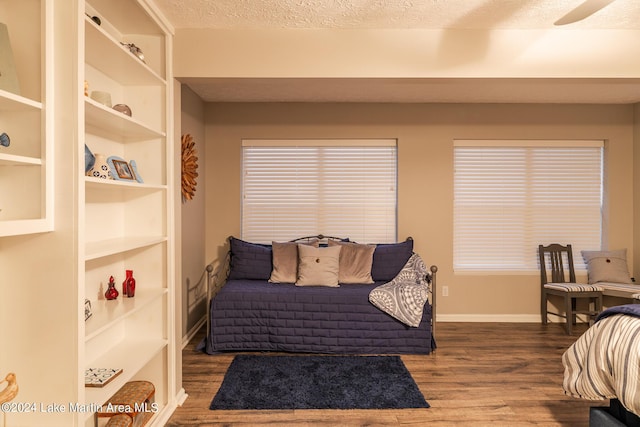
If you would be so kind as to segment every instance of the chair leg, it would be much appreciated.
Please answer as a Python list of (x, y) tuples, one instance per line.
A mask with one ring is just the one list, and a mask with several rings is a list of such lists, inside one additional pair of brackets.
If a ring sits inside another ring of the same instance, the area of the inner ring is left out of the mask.
[(541, 302), (541, 320), (543, 325), (546, 325), (548, 321), (547, 316), (547, 303), (548, 305), (546, 292), (542, 291)]
[(591, 324), (595, 323), (595, 319), (597, 316), (602, 311), (603, 303), (603, 297), (601, 293), (594, 298), (595, 311), (596, 315), (592, 316), (592, 320)]
[(572, 297), (567, 296), (566, 298), (565, 296), (565, 304), (566, 326), (566, 331), (568, 335), (572, 335), (572, 325), (574, 320), (573, 301), (574, 301)]

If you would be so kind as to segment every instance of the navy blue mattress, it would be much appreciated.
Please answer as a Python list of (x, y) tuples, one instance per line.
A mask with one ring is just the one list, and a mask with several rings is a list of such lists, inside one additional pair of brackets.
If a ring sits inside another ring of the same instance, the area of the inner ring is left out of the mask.
[(369, 291), (384, 282), (367, 285), (342, 285), (336, 288), (328, 287), (298, 287), (292, 284), (273, 284), (263, 280), (229, 280), (213, 299), (210, 306), (211, 326), (209, 335), (205, 340), (205, 351), (210, 354), (226, 351), (269, 351), (356, 354), (427, 354), (435, 349), (435, 341), (431, 333), (431, 306), (427, 303), (424, 308), (423, 319), (418, 328), (408, 327), (372, 305), (368, 299)]

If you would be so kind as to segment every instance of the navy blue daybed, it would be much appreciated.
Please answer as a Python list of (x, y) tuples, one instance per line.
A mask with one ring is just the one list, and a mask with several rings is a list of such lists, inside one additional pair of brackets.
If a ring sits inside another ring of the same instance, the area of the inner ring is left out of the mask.
[[(371, 270), (372, 284), (342, 284), (338, 287), (312, 286), (297, 286), (292, 283), (270, 283), (271, 263), (271, 246), (248, 243), (231, 237), (227, 278), (210, 302), (207, 335), (200, 348), (210, 354), (227, 351), (267, 351), (356, 354), (427, 354), (436, 348), (433, 332), (433, 300), (436, 266), (428, 273), (429, 297), (423, 308), (422, 317), (418, 327), (408, 326), (375, 306), (369, 300), (369, 294), (376, 287), (392, 280), (403, 268), (413, 253), (413, 239), (401, 243), (376, 245)], [(215, 281), (217, 272), (211, 275)]]

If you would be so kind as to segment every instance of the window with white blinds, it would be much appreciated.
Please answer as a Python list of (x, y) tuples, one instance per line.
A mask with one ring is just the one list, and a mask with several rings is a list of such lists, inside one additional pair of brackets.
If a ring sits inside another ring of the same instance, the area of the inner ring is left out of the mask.
[(575, 268), (579, 270), (585, 269), (580, 250), (599, 250), (601, 246), (603, 183), (603, 141), (481, 141), (455, 140), (454, 145), (454, 271), (527, 271), (538, 270), (537, 245), (551, 243), (572, 244)]
[(397, 140), (244, 140), (242, 150), (242, 239), (254, 242), (286, 241), (299, 237), (320, 234), (329, 236), (348, 237), (353, 241), (364, 243), (381, 242), (396, 242), (397, 217)]

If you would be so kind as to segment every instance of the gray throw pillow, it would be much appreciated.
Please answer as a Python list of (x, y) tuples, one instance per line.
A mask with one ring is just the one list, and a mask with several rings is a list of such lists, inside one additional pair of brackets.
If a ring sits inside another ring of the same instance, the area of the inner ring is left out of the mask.
[(376, 246), (346, 242), (340, 242), (329, 240), (328, 247), (338, 246), (342, 247), (339, 258), (339, 282), (342, 284), (370, 284), (374, 283), (371, 274), (373, 260), (373, 256)]
[(321, 286), (338, 287), (339, 258), (341, 247), (339, 246), (317, 248), (310, 246), (299, 244), (298, 249), (299, 260), (298, 265), (298, 277), (296, 282), (296, 286)]
[[(275, 283), (295, 283), (297, 278), (298, 264), (298, 244), (295, 242), (276, 242), (272, 242), (273, 268), (268, 282)], [(316, 239), (304, 244), (316, 247), (318, 247), (320, 242)]]
[(626, 283), (632, 283), (628, 269), (627, 262), (627, 249), (608, 251), (580, 251), (587, 265), (588, 275), (588, 280), (590, 284), (601, 282)]

